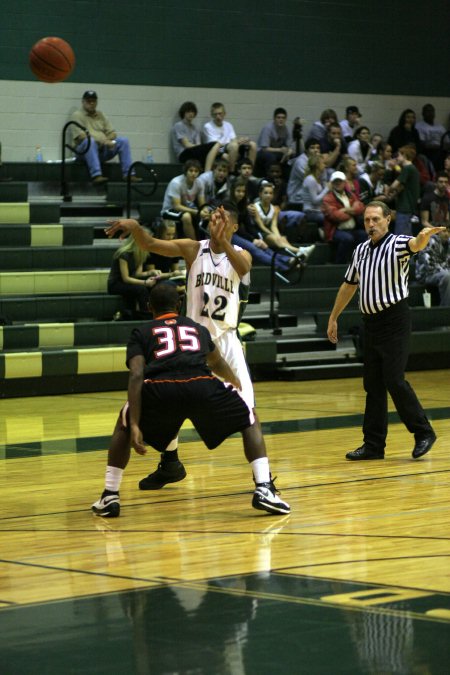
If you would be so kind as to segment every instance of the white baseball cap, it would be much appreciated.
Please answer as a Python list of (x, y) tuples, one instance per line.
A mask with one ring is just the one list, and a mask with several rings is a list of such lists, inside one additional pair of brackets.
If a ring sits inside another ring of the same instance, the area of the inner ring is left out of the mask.
[(346, 175), (341, 171), (336, 171), (332, 173), (330, 180), (332, 182), (339, 180), (346, 181)]

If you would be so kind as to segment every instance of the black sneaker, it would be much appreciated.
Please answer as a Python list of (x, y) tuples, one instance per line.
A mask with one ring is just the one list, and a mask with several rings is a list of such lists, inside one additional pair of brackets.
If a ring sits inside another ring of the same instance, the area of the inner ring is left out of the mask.
[(158, 490), (168, 483), (173, 483), (183, 480), (186, 476), (186, 471), (182, 463), (178, 461), (173, 461), (171, 462), (166, 462), (164, 465), (160, 462), (156, 471), (150, 474), (139, 482), (139, 489), (144, 490)]
[(346, 455), (346, 459), (355, 461), (362, 460), (373, 460), (384, 459), (384, 450), (377, 450), (369, 448), (364, 444), (353, 451), (348, 452)]
[(290, 514), (290, 505), (282, 501), (278, 495), (279, 493), (275, 486), (274, 479), (268, 482), (257, 484), (253, 495), (252, 504), (253, 508), (266, 511), (267, 512), (274, 515)]
[(111, 518), (118, 517), (120, 513), (120, 504), (119, 493), (115, 493), (109, 492), (105, 490), (102, 494), (99, 500), (93, 504), (91, 508), (94, 514), (102, 517)]

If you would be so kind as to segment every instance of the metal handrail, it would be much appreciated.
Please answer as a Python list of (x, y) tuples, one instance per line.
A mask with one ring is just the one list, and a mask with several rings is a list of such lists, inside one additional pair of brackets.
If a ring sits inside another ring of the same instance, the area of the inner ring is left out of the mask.
[[(72, 120), (66, 123), (63, 128), (62, 133), (61, 156), (61, 188), (60, 193), (63, 197), (63, 201), (71, 201), (72, 199), (71, 195), (69, 194), (66, 180), (66, 148), (78, 155), (83, 155), (87, 153), (90, 147), (91, 141), (91, 137), (87, 129), (77, 122)], [(79, 151), (73, 146), (67, 143), (65, 139), (66, 132), (69, 126), (73, 125), (76, 126), (87, 135), (87, 146), (83, 151)]]
[(279, 316), (278, 312), (275, 308), (275, 281), (276, 277), (280, 278), (283, 281), (289, 283), (285, 276), (281, 273), (275, 270), (276, 256), (280, 253), (282, 253), (298, 260), (299, 265), (297, 283), (301, 282), (306, 266), (306, 262), (303, 260), (298, 258), (289, 248), (280, 249), (282, 248), (273, 250), (273, 255), (271, 261), (270, 301), (270, 308), (269, 312), (270, 324), (272, 328), (272, 333), (275, 335), (282, 335), (282, 330), (279, 325)]
[[(158, 176), (156, 172), (152, 167), (145, 163), (140, 161), (136, 161), (131, 164), (128, 170), (126, 179), (127, 185), (126, 210), (127, 218), (130, 218), (131, 208), (131, 188), (137, 193), (143, 196), (148, 197), (152, 196), (156, 191), (158, 187)], [(136, 184), (131, 182), (131, 176), (133, 175), (133, 171), (136, 166), (144, 167), (152, 180), (153, 184), (149, 191), (143, 189)]]
[(279, 325), (279, 315), (277, 310), (275, 307), (275, 287), (276, 273), (275, 264), (277, 255), (281, 253), (281, 249), (273, 250), (273, 255), (271, 261), (270, 292), (270, 306), (269, 315), (271, 328), (274, 335), (282, 335), (282, 330)]

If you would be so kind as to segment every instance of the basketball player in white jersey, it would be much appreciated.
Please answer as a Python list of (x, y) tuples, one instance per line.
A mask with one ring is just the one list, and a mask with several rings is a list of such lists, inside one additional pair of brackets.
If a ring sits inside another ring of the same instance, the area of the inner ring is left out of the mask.
[[(233, 204), (226, 204), (213, 212), (210, 221), (210, 240), (197, 241), (190, 239), (160, 240), (155, 238), (140, 226), (136, 220), (124, 219), (113, 221), (105, 231), (110, 238), (118, 231), (122, 231), (121, 237), (131, 234), (142, 249), (170, 257), (181, 257), (185, 259), (188, 272), (187, 285), (187, 315), (207, 328), (220, 352), (242, 384), (240, 394), (254, 414), (254, 423), (242, 432), (245, 455), (252, 468), (255, 487), (252, 503), (254, 508), (273, 514), (285, 514), (290, 512), (290, 506), (280, 499), (271, 476), (265, 444), (259, 421), (254, 410), (254, 393), (242, 346), (237, 335), (242, 303), (247, 301), (252, 261), (250, 253), (231, 243), (231, 237), (237, 229), (237, 213)], [(184, 467), (178, 460), (176, 438), (163, 453), (157, 470), (139, 482), (140, 489), (159, 489), (167, 483), (182, 480), (186, 474)]]

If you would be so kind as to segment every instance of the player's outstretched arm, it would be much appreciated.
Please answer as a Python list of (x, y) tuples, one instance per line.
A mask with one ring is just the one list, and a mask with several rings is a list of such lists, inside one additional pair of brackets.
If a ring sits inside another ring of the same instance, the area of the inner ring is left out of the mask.
[(155, 238), (134, 219), (118, 219), (120, 220), (108, 221), (109, 225), (105, 230), (106, 235), (111, 238), (118, 232), (122, 232), (120, 238), (122, 239), (131, 234), (134, 238), (140, 248), (168, 257), (183, 257), (189, 265), (192, 263), (198, 253), (199, 242), (189, 239), (178, 239), (167, 241)]
[(222, 357), (217, 348), (215, 348), (214, 351), (210, 352), (207, 357), (207, 362), (209, 367), (214, 373), (227, 382), (229, 382), (237, 389), (241, 390), (241, 383), (228, 364)]

